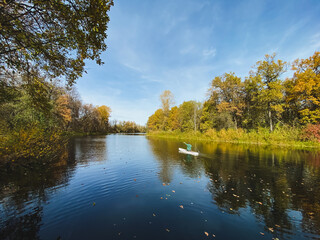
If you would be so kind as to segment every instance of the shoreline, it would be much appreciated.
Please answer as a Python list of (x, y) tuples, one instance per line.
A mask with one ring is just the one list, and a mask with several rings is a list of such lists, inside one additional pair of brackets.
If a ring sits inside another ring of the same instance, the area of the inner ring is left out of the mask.
[[(199, 141), (217, 143), (240, 144), (244, 145), (263, 146), (279, 148), (287, 148), (301, 150), (315, 150), (320, 151), (320, 143), (311, 141), (299, 141), (293, 140), (289, 141), (287, 140), (282, 142), (280, 141), (270, 141), (262, 140), (263, 137), (250, 141), (246, 139), (225, 139), (218, 137), (213, 138), (209, 136), (204, 133), (196, 132), (182, 132), (159, 131), (155, 132), (148, 132), (145, 136), (152, 137), (171, 139)], [(244, 133), (245, 138), (249, 138), (250, 133)]]

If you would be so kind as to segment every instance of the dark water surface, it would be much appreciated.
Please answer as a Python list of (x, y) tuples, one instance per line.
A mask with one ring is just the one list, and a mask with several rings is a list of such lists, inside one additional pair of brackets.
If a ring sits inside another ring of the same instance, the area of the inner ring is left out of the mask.
[(0, 183), (0, 239), (231, 239), (320, 239), (320, 153), (283, 149), (271, 150), (264, 147), (193, 142), (194, 149), (201, 152), (199, 158), (178, 153), (178, 147), (184, 147), (183, 142), (146, 137), (142, 135), (110, 135), (106, 136), (75, 138), (70, 148), (57, 163), (18, 167), (13, 170), (1, 170)]

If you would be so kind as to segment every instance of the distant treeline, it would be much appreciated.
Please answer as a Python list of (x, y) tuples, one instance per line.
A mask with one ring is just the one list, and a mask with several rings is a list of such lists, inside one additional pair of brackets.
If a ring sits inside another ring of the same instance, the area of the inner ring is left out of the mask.
[(145, 133), (146, 131), (146, 126), (139, 125), (132, 121), (120, 121), (114, 120), (110, 122), (109, 132), (112, 133)]
[[(295, 135), (297, 128), (299, 133), (296, 137), (302, 140), (320, 140), (320, 52), (315, 52), (314, 55), (307, 59), (297, 59), (291, 65), (281, 60), (277, 60), (275, 54), (265, 56), (264, 60), (258, 61), (250, 72), (248, 76), (243, 79), (237, 76), (232, 72), (223, 74), (214, 78), (208, 91), (208, 99), (203, 103), (192, 101), (185, 101), (179, 106), (173, 106), (173, 96), (171, 92), (167, 90), (160, 96), (162, 107), (149, 117), (147, 125), (149, 131), (178, 131), (183, 132), (194, 131), (198, 131), (211, 134), (218, 131), (230, 129), (240, 129), (250, 132), (254, 131), (258, 132), (262, 129), (269, 129), (269, 132), (273, 132), (278, 129), (285, 127), (286, 131), (294, 130)], [(290, 67), (293, 72), (293, 76), (282, 80), (281, 75), (286, 72)]]

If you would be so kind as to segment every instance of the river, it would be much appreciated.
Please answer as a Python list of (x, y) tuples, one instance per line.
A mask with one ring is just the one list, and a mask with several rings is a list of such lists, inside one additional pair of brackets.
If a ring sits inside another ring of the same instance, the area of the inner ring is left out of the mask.
[(320, 154), (316, 152), (284, 149), (272, 149), (261, 146), (252, 146), (219, 143), (191, 142), (193, 149), (201, 153), (198, 157), (178, 153), (178, 147), (185, 147), (181, 141), (154, 138), (143, 135), (109, 135), (105, 136), (83, 137), (73, 139), (68, 150), (56, 162), (22, 166), (11, 169), (0, 169), (0, 239), (195, 239), (320, 239)]

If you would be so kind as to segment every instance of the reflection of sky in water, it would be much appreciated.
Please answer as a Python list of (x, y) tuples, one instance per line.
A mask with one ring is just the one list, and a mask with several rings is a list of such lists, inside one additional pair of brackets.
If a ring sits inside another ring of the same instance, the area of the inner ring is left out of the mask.
[(318, 154), (305, 151), (294, 151), (286, 149), (271, 150), (260, 146), (250, 146), (192, 142), (194, 149), (201, 152), (199, 158), (178, 153), (178, 147), (185, 147), (181, 141), (151, 138), (131, 135), (109, 135), (101, 136), (76, 138), (70, 148), (68, 157), (55, 164), (34, 169), (25, 169), (11, 173), (1, 178), (0, 207), (0, 238), (18, 238), (23, 234), (28, 239), (34, 239), (37, 235), (42, 239), (55, 239), (60, 236), (64, 239), (153, 239), (200, 239), (206, 237), (205, 232), (216, 235), (216, 239), (249, 239), (270, 238), (288, 239), (317, 238), (320, 231), (320, 196)]

